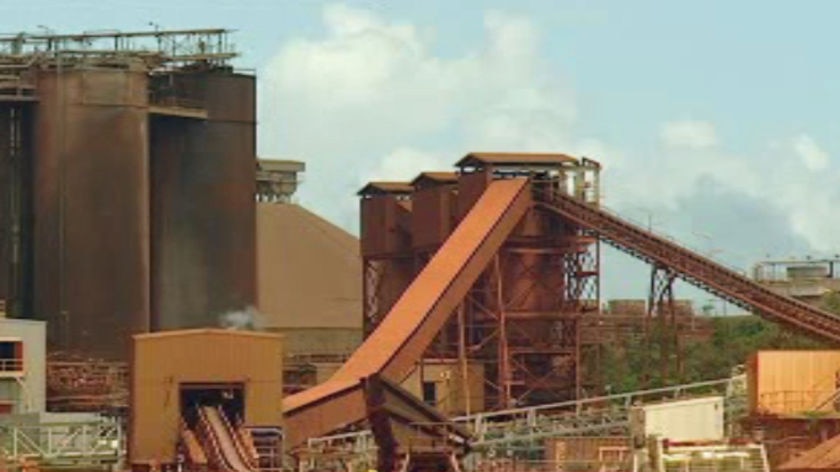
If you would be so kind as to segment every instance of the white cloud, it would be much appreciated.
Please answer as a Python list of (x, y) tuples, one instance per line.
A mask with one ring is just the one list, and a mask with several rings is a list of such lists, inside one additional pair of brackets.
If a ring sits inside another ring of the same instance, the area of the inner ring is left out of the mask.
[(410, 148), (399, 148), (386, 156), (380, 161), (379, 166), (368, 175), (369, 180), (389, 180), (410, 181), (420, 173), (424, 171), (446, 169), (452, 162), (443, 156)]
[(792, 145), (795, 152), (799, 156), (806, 168), (812, 171), (820, 171), (825, 169), (829, 166), (830, 160), (829, 154), (821, 148), (812, 137), (806, 134), (801, 134), (793, 139)]
[(673, 148), (702, 149), (713, 147), (718, 143), (715, 127), (711, 123), (703, 121), (684, 120), (665, 123), (662, 127), (660, 134), (660, 139), (665, 146)]
[[(470, 49), (439, 54), (426, 26), (384, 17), (372, 11), (332, 4), (323, 9), (324, 34), (314, 37), (300, 38), (284, 43), (274, 58), (260, 72), (260, 145), (263, 155), (296, 157), (308, 161), (306, 180), (300, 191), (301, 202), (348, 229), (356, 227), (358, 216), (354, 193), (368, 179), (410, 179), (424, 169), (447, 169), (465, 152), (475, 150), (524, 151), (555, 151), (590, 157), (603, 162), (605, 204), (621, 209), (639, 207), (679, 214), (686, 198), (694, 198), (711, 181), (736, 199), (738, 195), (769, 205), (787, 219), (791, 229), (819, 250), (834, 250), (840, 243), (840, 229), (835, 229), (840, 192), (838, 172), (829, 165), (830, 156), (806, 133), (797, 137), (776, 136), (777, 147), (756, 154), (734, 154), (720, 145), (714, 122), (699, 120), (676, 120), (664, 123), (659, 130), (660, 148), (643, 154), (631, 143), (607, 143), (581, 135), (576, 128), (578, 115), (575, 93), (562, 74), (544, 61), (539, 31), (529, 19), (492, 10), (484, 16), (484, 38)], [(810, 169), (823, 172), (802, 172), (802, 162)], [(789, 159), (792, 148), (800, 159)]]
[(301, 201), (342, 224), (354, 222), (356, 216), (343, 213), (356, 204), (335, 202), (354, 198), (352, 190), (369, 178), (408, 178), (407, 169), (420, 170), (421, 165), (449, 168), (464, 152), (475, 150), (517, 150), (568, 151), (574, 145), (570, 130), (577, 118), (573, 94), (541, 60), (539, 32), (529, 19), (496, 11), (487, 12), (484, 19), (484, 42), (459, 54), (442, 57), (434, 53), (433, 35), (421, 34), (421, 26), (386, 18), (367, 10), (337, 4), (323, 8), (324, 36), (312, 38), (299, 38), (284, 44), (275, 57), (261, 71), (260, 145), (262, 154), (301, 158), (308, 162), (307, 182), (301, 189)]

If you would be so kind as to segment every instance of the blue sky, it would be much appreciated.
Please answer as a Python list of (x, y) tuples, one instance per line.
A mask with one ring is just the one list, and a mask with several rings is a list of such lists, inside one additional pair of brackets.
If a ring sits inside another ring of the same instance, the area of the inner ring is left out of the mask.
[[(354, 232), (357, 227), (353, 191), (370, 178), (409, 178), (422, 169), (447, 167), (466, 151), (483, 149), (558, 151), (591, 156), (605, 164), (604, 204), (638, 220), (652, 219), (654, 226), (744, 269), (761, 258), (840, 253), (839, 209), (840, 93), (836, 56), (838, 3), (826, 1), (791, 2), (541, 1), (291, 1), (31, 0), (27, 2), (0, 0), (4, 32), (35, 30), (40, 24), (64, 33), (100, 29), (144, 29), (152, 21), (163, 28), (226, 27), (238, 30), (234, 39), (243, 54), (237, 66), (257, 69), (260, 82), (259, 148), (262, 155), (305, 159), (310, 165), (300, 202)], [(605, 283), (609, 296), (643, 296), (645, 284), (644, 266), (607, 252)]]

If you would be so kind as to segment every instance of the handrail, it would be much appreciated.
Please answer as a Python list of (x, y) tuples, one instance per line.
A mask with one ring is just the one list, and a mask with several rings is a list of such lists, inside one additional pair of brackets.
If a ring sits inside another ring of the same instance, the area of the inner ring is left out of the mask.
[(56, 463), (73, 463), (79, 466), (117, 462), (125, 453), (125, 438), (120, 422), (100, 421), (77, 423), (70, 422), (60, 423), (8, 424), (0, 425), (0, 453), (5, 453), (7, 460), (16, 461), (22, 458), (34, 459), (45, 465)]
[(0, 359), (0, 372), (22, 372), (24, 364), (23, 359)]
[(728, 386), (738, 380), (731, 378), (725, 378), (657, 388), (619, 393), (603, 396), (525, 407), (481, 413), (453, 418), (453, 421), (465, 423), (480, 420), (489, 420), (502, 417), (539, 413), (545, 411), (566, 409), (573, 406), (578, 413), (585, 405), (624, 400), (624, 406), (630, 406), (631, 401), (636, 398), (666, 393), (676, 396), (685, 391), (711, 387)]
[[(522, 440), (525, 436), (529, 440), (581, 433), (588, 433), (628, 426), (628, 409), (635, 404), (634, 400), (656, 396), (666, 396), (677, 399), (690, 392), (706, 389), (724, 389), (728, 392), (734, 385), (743, 382), (739, 377), (703, 381), (672, 386), (626, 392), (603, 396), (492, 412), (487, 412), (453, 418), (452, 421), (470, 427), (475, 440), (473, 446), (483, 447)], [(370, 431), (364, 430), (309, 439), (307, 444), (310, 449), (321, 448), (339, 444), (355, 444), (354, 451), (358, 453), (367, 452), (376, 446), (372, 444)], [(513, 436), (507, 435), (500, 437), (489, 435), (491, 425), (498, 432), (515, 432)], [(586, 409), (586, 405), (596, 405), (600, 403), (612, 403), (613, 408)], [(618, 405), (614, 404), (617, 399), (621, 401)]]

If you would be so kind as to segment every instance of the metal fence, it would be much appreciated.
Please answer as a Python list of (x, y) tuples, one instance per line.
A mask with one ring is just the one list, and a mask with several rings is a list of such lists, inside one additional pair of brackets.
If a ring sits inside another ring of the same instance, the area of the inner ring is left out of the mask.
[(7, 465), (13, 469), (28, 461), (52, 468), (72, 468), (88, 466), (101, 466), (118, 463), (124, 458), (126, 451), (126, 443), (123, 427), (119, 422), (111, 420), (101, 420), (92, 422), (66, 423), (8, 424), (0, 425), (0, 453)]

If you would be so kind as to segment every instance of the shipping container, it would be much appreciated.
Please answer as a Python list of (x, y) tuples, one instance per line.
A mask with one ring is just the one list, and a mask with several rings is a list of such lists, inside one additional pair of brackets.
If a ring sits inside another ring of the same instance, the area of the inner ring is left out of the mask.
[(633, 408), (631, 412), (631, 424), (639, 425), (640, 431), (634, 431), (634, 434), (641, 434), (646, 437), (651, 435), (674, 441), (715, 441), (724, 439), (724, 397), (714, 396), (686, 400), (649, 404)]
[(836, 410), (835, 405), (831, 400), (838, 387), (838, 370), (840, 370), (840, 351), (821, 350), (817, 351), (783, 351), (759, 351), (753, 354), (748, 362), (748, 387), (749, 409), (752, 414), (760, 414), (791, 415), (814, 411), (829, 412)]

